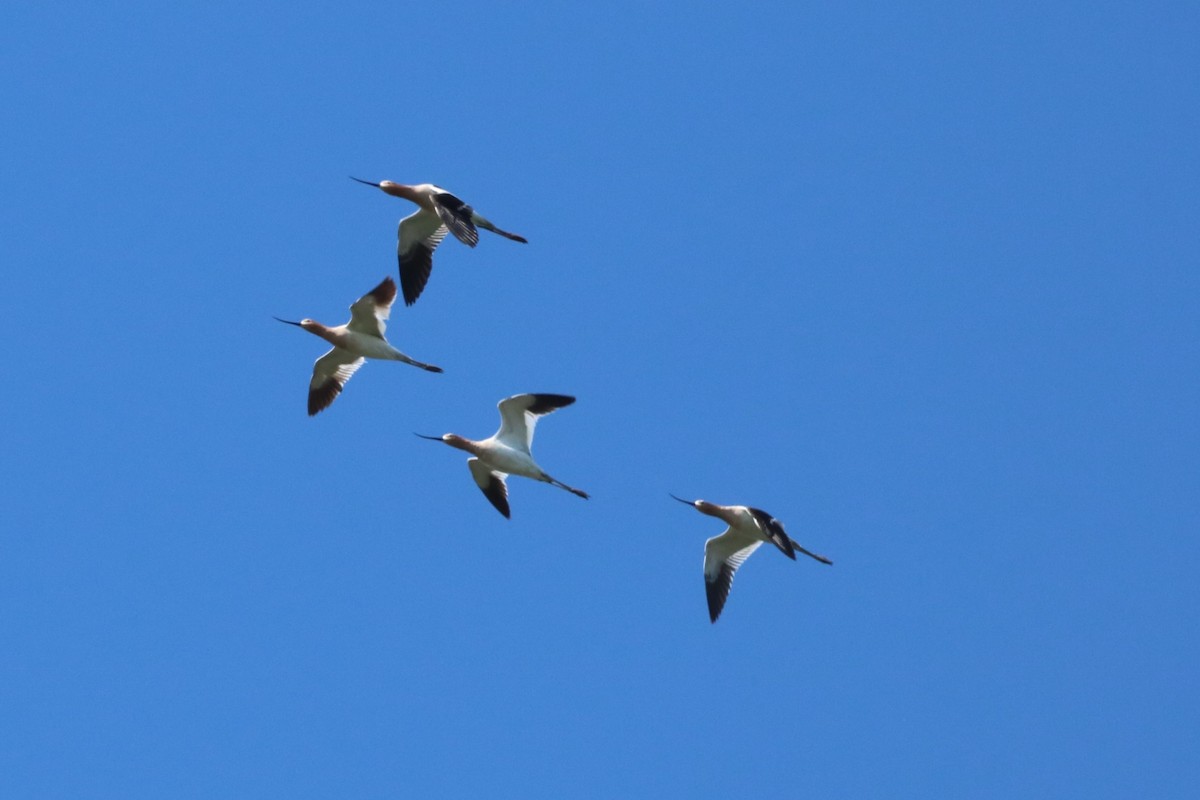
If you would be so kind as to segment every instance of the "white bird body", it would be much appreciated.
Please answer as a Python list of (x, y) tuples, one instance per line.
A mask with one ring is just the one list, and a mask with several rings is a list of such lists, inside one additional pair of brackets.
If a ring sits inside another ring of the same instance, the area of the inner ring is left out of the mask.
[(386, 323), (397, 292), (395, 282), (388, 276), (377, 287), (350, 306), (351, 320), (343, 325), (331, 327), (307, 318), (297, 322), (279, 320), (300, 327), (328, 341), (334, 347), (315, 362), (308, 396), (308, 414), (312, 416), (327, 408), (340, 393), (345, 384), (367, 359), (400, 361), (431, 372), (442, 372), (442, 368), (415, 360), (398, 350), (385, 340)]
[(495, 470), (509, 474), (513, 474), (538, 480), (542, 480), (545, 473), (536, 463), (530, 453), (511, 447), (493, 437), (479, 442), (471, 451), (485, 464)]
[(498, 405), (502, 420), (500, 429), (492, 436), (483, 440), (470, 440), (452, 433), (439, 437), (417, 435), (423, 438), (440, 441), (469, 453), (473, 456), (467, 463), (473, 478), (488, 499), (503, 516), (510, 517), (506, 479), (507, 475), (517, 475), (552, 484), (586, 499), (587, 493), (558, 481), (545, 472), (534, 460), (531, 453), (532, 440), (538, 417), (576, 402), (574, 397), (552, 394), (522, 394), (503, 399)]
[(385, 340), (381, 338), (349, 329), (347, 325), (316, 328), (312, 326), (312, 331), (336, 347), (358, 356), (382, 360), (393, 360), (411, 362), (412, 360)]
[(772, 543), (793, 561), (797, 551), (826, 564), (833, 564), (828, 558), (809, 551), (788, 536), (781, 523), (767, 512), (757, 508), (739, 505), (719, 505), (702, 500), (690, 501), (670, 495), (679, 501), (692, 506), (702, 513), (722, 519), (729, 526), (723, 533), (707, 540), (705, 545), (704, 574), (710, 621), (715, 623), (721, 612), (729, 593), (735, 573), (745, 561), (764, 543)]
[(432, 270), (432, 254), (450, 232), (462, 242), (472, 248), (478, 243), (478, 228), (483, 228), (515, 241), (528, 243), (524, 237), (500, 229), (450, 192), (433, 184), (406, 185), (387, 180), (377, 183), (351, 178), (356, 181), (378, 188), (388, 194), (408, 200), (419, 206), (418, 210), (400, 221), (397, 233), (397, 252), (402, 289), (406, 305), (412, 305), (421, 294)]

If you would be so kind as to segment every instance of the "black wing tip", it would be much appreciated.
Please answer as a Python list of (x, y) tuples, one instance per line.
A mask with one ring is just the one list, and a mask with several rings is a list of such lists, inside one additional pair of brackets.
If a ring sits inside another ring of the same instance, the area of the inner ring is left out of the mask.
[(533, 402), (528, 410), (535, 415), (543, 414), (556, 409), (568, 406), (576, 402), (576, 397), (558, 394), (544, 393), (532, 393)]
[(714, 584), (706, 584), (707, 592), (708, 609), (710, 618), (710, 623), (715, 623), (721, 615), (723, 609), (725, 598), (720, 596)]
[(378, 306), (387, 306), (393, 303), (397, 293), (397, 288), (394, 280), (388, 275), (373, 289), (368, 294)]
[(715, 623), (721, 614), (730, 591), (735, 570), (731, 570), (727, 564), (723, 564), (720, 572), (715, 580), (709, 580), (706, 575), (705, 579), (706, 593), (708, 608), (710, 616), (710, 622)]
[(398, 257), (399, 269), (402, 292), (406, 306), (412, 306), (421, 295), (430, 276), (432, 269), (432, 259), (433, 251), (422, 245), (418, 244)]
[(411, 306), (418, 300), (422, 293), (425, 283), (424, 281), (415, 279), (415, 276), (407, 276), (402, 271), (401, 275), (402, 291), (404, 301), (406, 306)]
[(430, 372), (439, 374), (444, 373), (443, 368), (433, 365), (423, 365), (423, 369)]
[(310, 390), (308, 397), (308, 415), (312, 417), (328, 408), (342, 391), (342, 386), (335, 380), (330, 380), (321, 386)]
[(497, 494), (499, 495), (494, 496), (485, 492), (488, 499), (500, 514), (507, 519), (511, 519), (511, 513), (509, 504), (506, 496)]
[(491, 504), (501, 515), (507, 519), (511, 519), (511, 513), (507, 497), (502, 495), (494, 496), (485, 491), (484, 494)]
[(509, 505), (506, 486), (502, 479), (493, 472), (487, 486), (481, 488), (484, 495), (493, 506), (507, 519), (511, 519), (510, 505)]

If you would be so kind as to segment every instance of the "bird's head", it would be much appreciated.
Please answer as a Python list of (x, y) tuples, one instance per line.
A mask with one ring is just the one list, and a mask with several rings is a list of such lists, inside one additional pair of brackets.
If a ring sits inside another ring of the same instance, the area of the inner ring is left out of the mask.
[(441, 436), (430, 436), (413, 433), (417, 437), (433, 441), (439, 441), (457, 449), (465, 450), (469, 452), (473, 452), (472, 448), (468, 440), (462, 437), (452, 433), (448, 433)]
[(322, 326), (320, 325), (321, 324), (310, 318), (305, 318), (299, 321), (292, 321), (274, 317), (277, 320), (286, 324), (294, 325), (308, 331), (314, 331)]
[(409, 188), (404, 185), (388, 180), (384, 180), (377, 183), (349, 176), (353, 180), (363, 184), (377, 188), (390, 195), (401, 197), (406, 197), (405, 189)]
[(717, 516), (717, 511), (719, 507), (714, 504), (708, 502), (700, 499), (693, 501), (686, 500), (670, 493), (670, 496), (680, 502), (693, 507), (702, 513), (712, 516)]

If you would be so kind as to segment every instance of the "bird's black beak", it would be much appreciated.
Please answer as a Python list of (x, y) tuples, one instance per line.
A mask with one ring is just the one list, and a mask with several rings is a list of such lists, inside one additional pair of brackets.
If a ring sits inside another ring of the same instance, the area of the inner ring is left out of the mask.
[(420, 434), (414, 432), (414, 436), (425, 439), (433, 441), (443, 441), (442, 437), (438, 436), (428, 436)]
[(686, 500), (674, 495), (675, 494), (668, 493), (670, 497), (671, 497), (684, 504), (694, 507), (694, 502)]
[(300, 327), (302, 327), (300, 323), (298, 322), (286, 320), (276, 317), (272, 317), (281, 322), (288, 324), (294, 325)]
[(353, 180), (366, 185), (372, 186), (377, 188), (381, 188), (379, 183), (376, 183), (356, 178), (352, 176), (347, 176)]

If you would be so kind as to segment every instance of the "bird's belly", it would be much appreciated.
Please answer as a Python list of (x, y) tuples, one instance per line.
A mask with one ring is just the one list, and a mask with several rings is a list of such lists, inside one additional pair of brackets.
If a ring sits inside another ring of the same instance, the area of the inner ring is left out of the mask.
[(482, 460), (494, 469), (505, 473), (540, 479), (541, 471), (531, 457), (522, 453), (506, 447), (489, 449), (486, 453), (481, 454)]
[(395, 351), (386, 341), (377, 337), (365, 335), (351, 331), (347, 331), (343, 342), (340, 346), (360, 356), (377, 359), (392, 359)]

